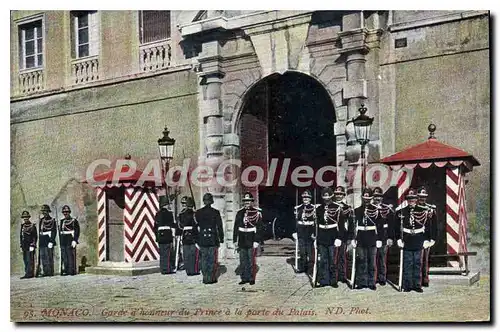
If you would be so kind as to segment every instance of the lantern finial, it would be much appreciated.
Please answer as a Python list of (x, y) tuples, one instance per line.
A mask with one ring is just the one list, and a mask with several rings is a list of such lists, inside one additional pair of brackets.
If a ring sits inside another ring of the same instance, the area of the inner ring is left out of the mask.
[(131, 156), (128, 152), (124, 157), (125, 160), (130, 160), (131, 158)]
[(436, 130), (436, 125), (435, 125), (431, 123), (428, 127), (429, 134), (429, 138), (427, 139), (435, 139), (435, 137), (434, 133)]
[(358, 110), (363, 116), (367, 111), (367, 109), (364, 104), (361, 104), (361, 106)]

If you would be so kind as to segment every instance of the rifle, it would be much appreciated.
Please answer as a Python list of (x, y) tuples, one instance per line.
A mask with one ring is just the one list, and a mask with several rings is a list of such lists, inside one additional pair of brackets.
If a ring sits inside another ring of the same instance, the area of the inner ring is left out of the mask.
[[(356, 247), (353, 247), (352, 259), (351, 276), (351, 288), (354, 289), (355, 285), (355, 281), (356, 253)], [(352, 204), (353, 212), (353, 220), (352, 224), (354, 228), (353, 231), (353, 240), (356, 241), (357, 233), (357, 222), (355, 212), (355, 203), (354, 192), (353, 190), (352, 196), (353, 206)]]
[[(190, 191), (191, 196), (192, 200), (193, 198), (194, 210), (196, 210), (196, 203), (195, 201), (193, 192), (190, 179), (190, 174), (189, 169), (188, 167), (187, 175), (188, 179), (188, 183)], [(183, 149), (183, 155), (184, 159), (186, 159), (185, 152)]]
[(314, 188), (314, 202), (315, 222), (316, 222), (315, 229), (314, 249), (314, 253), (313, 272), (312, 280), (313, 282), (313, 288), (316, 287), (317, 271), (318, 248), (317, 245), (318, 229), (316, 215), (316, 188)]
[[(403, 263), (403, 247), (401, 247), (400, 250), (400, 264), (399, 271), (398, 286), (400, 293), (402, 290), (402, 283)], [(400, 216), (400, 238), (402, 242), (403, 240), (403, 221), (404, 217), (402, 211), (400, 210), (401, 215)]]
[[(35, 277), (39, 277), (40, 275), (40, 244), (38, 243), (39, 246), (38, 251), (37, 264), (36, 268), (36, 272)], [(41, 230), (41, 218), (39, 218), (39, 227), (37, 231), (38, 232), (42, 231)], [(38, 237), (38, 234), (37, 235)]]

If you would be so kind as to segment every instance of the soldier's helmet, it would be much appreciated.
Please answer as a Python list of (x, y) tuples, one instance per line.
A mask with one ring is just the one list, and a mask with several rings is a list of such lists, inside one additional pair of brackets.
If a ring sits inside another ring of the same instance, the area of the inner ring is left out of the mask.
[(49, 212), (50, 214), (51, 210), (50, 207), (46, 204), (42, 205), (42, 206), (40, 211), (43, 212)]
[(68, 205), (64, 205), (62, 209), (63, 214), (65, 212), (71, 213), (71, 210), (69, 206)]
[(161, 196), (159, 196), (159, 203), (160, 207), (163, 207), (168, 205), (169, 203), (168, 197), (165, 195)]
[(205, 193), (203, 196), (203, 200), (204, 204), (213, 204), (214, 202), (213, 197), (211, 193)]
[(187, 201), (188, 197), (187, 196), (183, 196), (181, 199), (181, 204), (187, 204)]
[(342, 186), (337, 186), (335, 189), (334, 194), (339, 194), (346, 195), (346, 192), (344, 187)]
[(29, 212), (27, 211), (23, 211), (21, 215), (21, 218), (29, 218), (31, 217)]
[(372, 199), (373, 195), (372, 194), (372, 190), (369, 188), (365, 188), (362, 193), (362, 198), (365, 199)]
[(428, 197), (428, 194), (426, 188), (423, 186), (422, 186), (418, 189), (417, 194), (417, 196), (420, 197)]
[(333, 195), (333, 190), (329, 187), (325, 187), (327, 188), (323, 188), (322, 193), (322, 198), (325, 199), (330, 199)]
[(248, 202), (248, 201), (252, 202), (254, 201), (254, 197), (253, 196), (250, 192), (246, 192), (243, 197), (242, 201), (244, 202)]
[(383, 191), (381, 187), (375, 187), (373, 190), (373, 196), (376, 197), (382, 197), (383, 195)]
[(187, 207), (192, 207), (190, 208), (194, 207), (194, 202), (193, 198), (189, 197), (186, 197), (185, 205), (186, 203)]
[(312, 198), (312, 196), (309, 190), (305, 190), (302, 194), (302, 198)]
[(406, 195), (406, 199), (414, 199), (418, 197), (415, 190), (416, 189), (410, 188), (407, 193)]

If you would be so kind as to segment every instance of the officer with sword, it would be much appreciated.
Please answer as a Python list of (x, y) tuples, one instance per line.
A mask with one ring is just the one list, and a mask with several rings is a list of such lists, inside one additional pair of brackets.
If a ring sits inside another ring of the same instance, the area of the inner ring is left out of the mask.
[(185, 202), (186, 208), (179, 213), (178, 222), (178, 226), (182, 245), (183, 253), (184, 267), (188, 276), (197, 275), (199, 274), (199, 250), (196, 246), (196, 240), (198, 236), (198, 225), (196, 221), (194, 209), (194, 200), (190, 197), (186, 197)]
[(380, 219), (379, 219), (381, 232), (378, 240), (382, 241), (382, 247), (377, 248), (376, 263), (376, 269), (377, 273), (376, 278), (378, 283), (382, 286), (386, 286), (387, 266), (387, 258), (388, 248), (393, 245), (394, 231), (394, 217), (395, 215), (391, 205), (383, 204), (383, 190), (379, 187), (375, 187), (373, 191), (373, 204), (378, 207)]
[(307, 272), (313, 267), (314, 261), (313, 257), (316, 217), (316, 211), (317, 205), (311, 204), (312, 194), (307, 190), (302, 193), (303, 204), (295, 206), (296, 232), (292, 235), (295, 240), (296, 245), (295, 256), (295, 268), (297, 273)]
[(155, 214), (154, 231), (159, 248), (160, 260), (160, 270), (161, 274), (170, 274), (175, 273), (174, 263), (174, 238), (176, 230), (176, 226), (173, 213), (169, 208), (169, 201), (167, 196), (160, 196), (160, 210)]
[(427, 211), (427, 217), (425, 227), (428, 228), (430, 241), (426, 242), (424, 241), (423, 249), (422, 270), (422, 287), (429, 287), (429, 256), (431, 248), (435, 244), (435, 240), (437, 236), (437, 218), (436, 205), (431, 204), (427, 203), (427, 199), (428, 195), (427, 189), (422, 185), (417, 191), (418, 201), (418, 205), (425, 208)]
[(60, 220), (59, 232), (59, 236), (61, 248), (61, 261), (62, 259), (61, 275), (77, 275), (76, 249), (80, 232), (80, 228), (78, 220), (75, 218), (71, 217), (71, 210), (68, 205), (63, 205), (62, 211), (64, 218)]
[(44, 204), (41, 209), (42, 217), (39, 221), (39, 259), (36, 276), (40, 276), (40, 268), (42, 268), (43, 272), (42, 276), (45, 277), (54, 275), (54, 246), (56, 246), (57, 222), (54, 218), (50, 216), (51, 210), (48, 205)]
[(25, 273), (20, 279), (33, 278), (35, 273), (35, 253), (37, 241), (37, 229), (35, 223), (30, 222), (30, 215), (28, 211), (22, 211), (21, 217), (23, 220), (20, 231), (20, 245), (23, 255), (24, 268)]
[(344, 200), (346, 196), (346, 189), (342, 186), (336, 186), (334, 193), (334, 201), (342, 206), (341, 218), (344, 225), (344, 230), (343, 234), (342, 243), (339, 249), (338, 270), (338, 281), (340, 282), (347, 283), (347, 268), (348, 264), (347, 259), (347, 245), (352, 239), (350, 235), (352, 232), (351, 228), (353, 228), (354, 222), (354, 211), (351, 206), (347, 204)]

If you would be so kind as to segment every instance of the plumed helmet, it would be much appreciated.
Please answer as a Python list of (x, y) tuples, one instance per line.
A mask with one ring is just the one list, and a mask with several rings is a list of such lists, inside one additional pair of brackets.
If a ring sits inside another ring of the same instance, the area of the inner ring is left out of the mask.
[(428, 193), (425, 187), (423, 186), (422, 186), (418, 189), (417, 194), (417, 196), (420, 197), (428, 197)]
[(243, 197), (242, 200), (243, 202), (250, 201), (254, 201), (254, 197), (253, 196), (250, 192), (246, 192)]
[(373, 196), (378, 197), (382, 197), (384, 193), (381, 187), (375, 187), (373, 190)]
[(339, 194), (346, 195), (346, 192), (344, 187), (342, 186), (337, 186), (335, 189), (334, 194)]
[(302, 196), (301, 194), (302, 198), (312, 198), (312, 196), (309, 190), (305, 190), (302, 194)]
[(70, 214), (71, 210), (70, 207), (68, 205), (64, 205), (62, 208), (62, 212), (69, 212)]
[(51, 210), (50, 207), (46, 204), (42, 205), (42, 206), (40, 211), (43, 212), (49, 212), (50, 214)]
[(373, 196), (372, 191), (370, 188), (365, 188), (362, 193), (362, 198), (365, 199), (372, 199)]
[(185, 205), (186, 203), (187, 207), (192, 207), (190, 208), (194, 207), (194, 202), (193, 198), (189, 197), (186, 197)]
[(213, 196), (211, 193), (205, 193), (203, 196), (203, 200), (204, 204), (212, 204), (214, 203)]
[(406, 195), (406, 199), (414, 199), (418, 197), (416, 193), (416, 190), (412, 188), (410, 188), (407, 193)]
[(31, 217), (29, 212), (25, 210), (25, 211), (22, 212), (21, 217), (24, 218), (29, 218)]
[(325, 199), (330, 199), (333, 195), (333, 190), (329, 187), (327, 187), (322, 189), (322, 198)]

